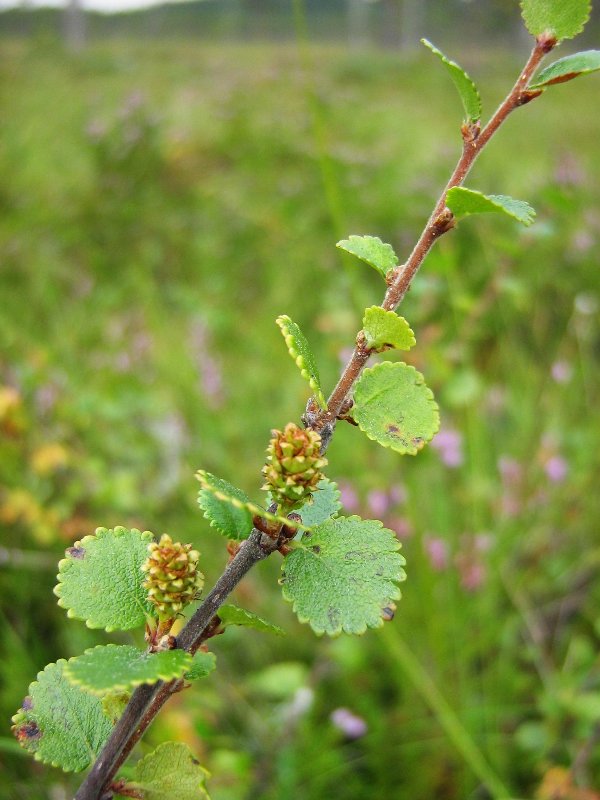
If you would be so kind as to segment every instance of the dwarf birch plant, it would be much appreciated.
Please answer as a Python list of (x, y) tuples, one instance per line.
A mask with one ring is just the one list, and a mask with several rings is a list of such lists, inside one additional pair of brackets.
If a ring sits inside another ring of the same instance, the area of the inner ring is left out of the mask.
[[(377, 271), (383, 283), (382, 303), (366, 308), (351, 356), (328, 396), (306, 336), (287, 314), (276, 319), (285, 343), (311, 393), (302, 416), (272, 434), (263, 471), (262, 501), (252, 499), (225, 478), (199, 469), (199, 509), (215, 532), (225, 538), (231, 558), (215, 585), (204, 594), (200, 553), (164, 534), (157, 542), (152, 533), (120, 527), (100, 528), (68, 549), (60, 564), (55, 594), (69, 617), (110, 632), (145, 627), (147, 650), (117, 643), (93, 648), (78, 657), (49, 664), (38, 675), (12, 722), (17, 741), (40, 762), (73, 772), (89, 769), (75, 800), (101, 800), (117, 795), (155, 800), (177, 800), (207, 797), (206, 772), (185, 744), (165, 743), (139, 761), (126, 779), (117, 773), (155, 716), (172, 695), (186, 690), (216, 668), (215, 657), (209, 650), (210, 639), (235, 624), (279, 634), (283, 631), (248, 611), (223, 603), (251, 568), (277, 551), (283, 556), (280, 587), (301, 622), (309, 624), (317, 635), (361, 634), (392, 620), (406, 567), (396, 535), (377, 520), (344, 515), (336, 485), (326, 476), (326, 453), (338, 423), (350, 422), (377, 444), (403, 455), (416, 455), (436, 434), (439, 424), (438, 407), (422, 375), (409, 364), (382, 360), (367, 368), (371, 355), (413, 348), (416, 338), (408, 322), (396, 312), (431, 247), (466, 217), (482, 213), (501, 213), (528, 227), (536, 214), (527, 202), (502, 195), (487, 195), (463, 185), (478, 155), (513, 111), (541, 97), (552, 86), (600, 69), (600, 50), (572, 54), (541, 68), (542, 60), (564, 40), (576, 37), (591, 14), (589, 0), (521, 0), (522, 17), (534, 41), (532, 52), (508, 95), (484, 126), (481, 121), (482, 105), (477, 86), (461, 67), (428, 41), (422, 41), (448, 72), (463, 105), (462, 153), (415, 246), (405, 260), (399, 259), (391, 246), (373, 235), (351, 235), (336, 245)], [(432, 688), (430, 694), (452, 739), (495, 798), (511, 796)], [(183, 607), (200, 604), (179, 634), (172, 629)]]

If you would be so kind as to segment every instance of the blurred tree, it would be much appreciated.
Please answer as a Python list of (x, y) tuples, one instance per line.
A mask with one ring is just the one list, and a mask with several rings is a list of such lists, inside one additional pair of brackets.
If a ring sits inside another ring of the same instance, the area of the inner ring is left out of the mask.
[(371, 40), (370, 19), (370, 4), (369, 0), (348, 0), (348, 40), (350, 45), (354, 47), (361, 47), (369, 44)]
[(413, 50), (417, 47), (420, 37), (424, 34), (422, 29), (427, 9), (427, 3), (420, 0), (380, 0), (381, 10), (381, 40), (383, 44), (396, 48), (400, 47), (404, 51)]
[(426, 3), (421, 0), (391, 0), (399, 3), (400, 7), (400, 46), (402, 50), (413, 50), (417, 48), (420, 39), (423, 35), (423, 25), (425, 20), (426, 8)]
[(81, 0), (67, 0), (64, 16), (64, 31), (65, 43), (68, 49), (73, 52), (79, 52), (85, 47), (85, 17), (81, 3)]

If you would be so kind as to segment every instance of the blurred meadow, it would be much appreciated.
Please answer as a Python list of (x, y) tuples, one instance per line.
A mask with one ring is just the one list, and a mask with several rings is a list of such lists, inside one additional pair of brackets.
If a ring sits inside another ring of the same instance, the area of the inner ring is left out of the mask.
[[(353, 232), (378, 235), (406, 257), (459, 153), (461, 111), (451, 83), (430, 53), (326, 43), (105, 39), (71, 55), (51, 36), (4, 38), (0, 44), (0, 539), (0, 752), (2, 800), (66, 800), (81, 780), (37, 763), (19, 751), (8, 722), (43, 665), (115, 638), (67, 619), (52, 595), (57, 562), (66, 547), (99, 526), (130, 525), (195, 543), (209, 586), (228, 559), (223, 542), (197, 510), (195, 470), (202, 467), (233, 482), (260, 501), (260, 473), (270, 429), (300, 418), (308, 395), (273, 320), (284, 312), (300, 324), (317, 354), (325, 390), (332, 388), (367, 306), (382, 301), (380, 277), (335, 249), (335, 241)], [(402, 357), (423, 372), (440, 405), (443, 426), (435, 441), (414, 459), (379, 449), (354, 427), (340, 424), (329, 453), (329, 476), (339, 483), (346, 512), (381, 519), (402, 539), (408, 576), (394, 621), (361, 637), (320, 640), (298, 622), (278, 590), (279, 555), (257, 568), (236, 592), (235, 602), (286, 628), (284, 639), (235, 628), (213, 641), (218, 671), (171, 702), (144, 740), (141, 752), (168, 737), (189, 743), (209, 771), (212, 800), (459, 800), (490, 797), (481, 782), (489, 774), (512, 798), (590, 800), (600, 799), (600, 492), (599, 354), (600, 126), (598, 79), (594, 76), (555, 88), (511, 118), (477, 163), (468, 186), (529, 200), (539, 214), (530, 230), (491, 215), (466, 220), (433, 249), (401, 309), (415, 331), (418, 346)], [(478, 80), (488, 115), (511, 85), (527, 53), (522, 41), (498, 50), (466, 39), (449, 52)]]

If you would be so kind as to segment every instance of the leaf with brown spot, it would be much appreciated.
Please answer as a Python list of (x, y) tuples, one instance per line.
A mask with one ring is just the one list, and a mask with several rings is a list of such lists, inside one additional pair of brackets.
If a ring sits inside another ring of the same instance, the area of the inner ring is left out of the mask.
[(425, 384), (423, 376), (411, 366), (401, 363), (384, 362), (364, 371), (355, 386), (353, 414), (358, 426), (373, 440), (400, 453), (414, 455), (434, 436), (439, 427), (439, 412), (432, 393)]
[(21, 708), (13, 717), (13, 732), (21, 746), (33, 755), (36, 760), (61, 768), (65, 771), (78, 772), (88, 767), (100, 752), (112, 729), (112, 724), (104, 714), (101, 699), (88, 694), (70, 683), (64, 675), (65, 659), (48, 665), (31, 685)]

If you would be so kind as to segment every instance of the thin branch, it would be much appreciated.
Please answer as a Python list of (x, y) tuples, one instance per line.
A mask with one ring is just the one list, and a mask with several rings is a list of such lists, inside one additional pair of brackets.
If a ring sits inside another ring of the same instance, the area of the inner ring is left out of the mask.
[[(512, 111), (535, 97), (537, 93), (527, 92), (527, 85), (544, 55), (552, 49), (557, 42), (548, 38), (540, 37), (518, 79), (510, 93), (481, 132), (474, 126), (464, 128), (462, 154), (421, 235), (406, 263), (395, 271), (381, 306), (389, 311), (395, 309), (402, 300), (423, 261), (436, 240), (453, 227), (453, 219), (445, 204), (448, 189), (461, 185), (483, 148)], [(162, 682), (152, 685), (143, 685), (137, 688), (97, 760), (75, 796), (75, 800), (99, 800), (111, 795), (109, 787), (118, 770), (166, 701), (182, 687), (182, 680), (176, 680), (166, 683)], [(216, 583), (201, 605), (177, 637), (176, 646), (191, 653), (196, 652), (214, 616), (223, 602), (252, 567), (279, 548), (280, 542), (254, 529)], [(328, 409), (315, 417), (310, 426), (318, 430), (334, 424), (370, 356), (370, 352), (359, 335), (356, 347), (328, 401)]]
[[(75, 796), (75, 800), (97, 800), (102, 796), (104, 787), (111, 782), (133, 748), (169, 697), (181, 688), (181, 681), (173, 681), (166, 683), (162, 681), (152, 685), (145, 684), (138, 687), (134, 692), (123, 714), (118, 721), (101, 753)], [(279, 543), (255, 529), (247, 540), (243, 542), (238, 552), (227, 567), (203, 602), (177, 637), (177, 647), (192, 653), (196, 651), (202, 642), (202, 636), (221, 605), (250, 569), (276, 549)]]
[[(529, 58), (512, 89), (480, 134), (474, 129), (466, 128), (461, 156), (430, 217), (417, 243), (405, 264), (397, 268), (381, 306), (387, 310), (394, 310), (403, 299), (423, 261), (437, 239), (452, 227), (452, 219), (445, 205), (448, 190), (463, 183), (479, 154), (511, 112), (533, 98), (526, 88), (545, 54), (557, 43), (541, 36), (532, 51)], [(355, 382), (369, 359), (370, 353), (359, 341), (335, 388), (328, 401), (328, 410), (317, 423), (317, 427), (336, 419)]]

